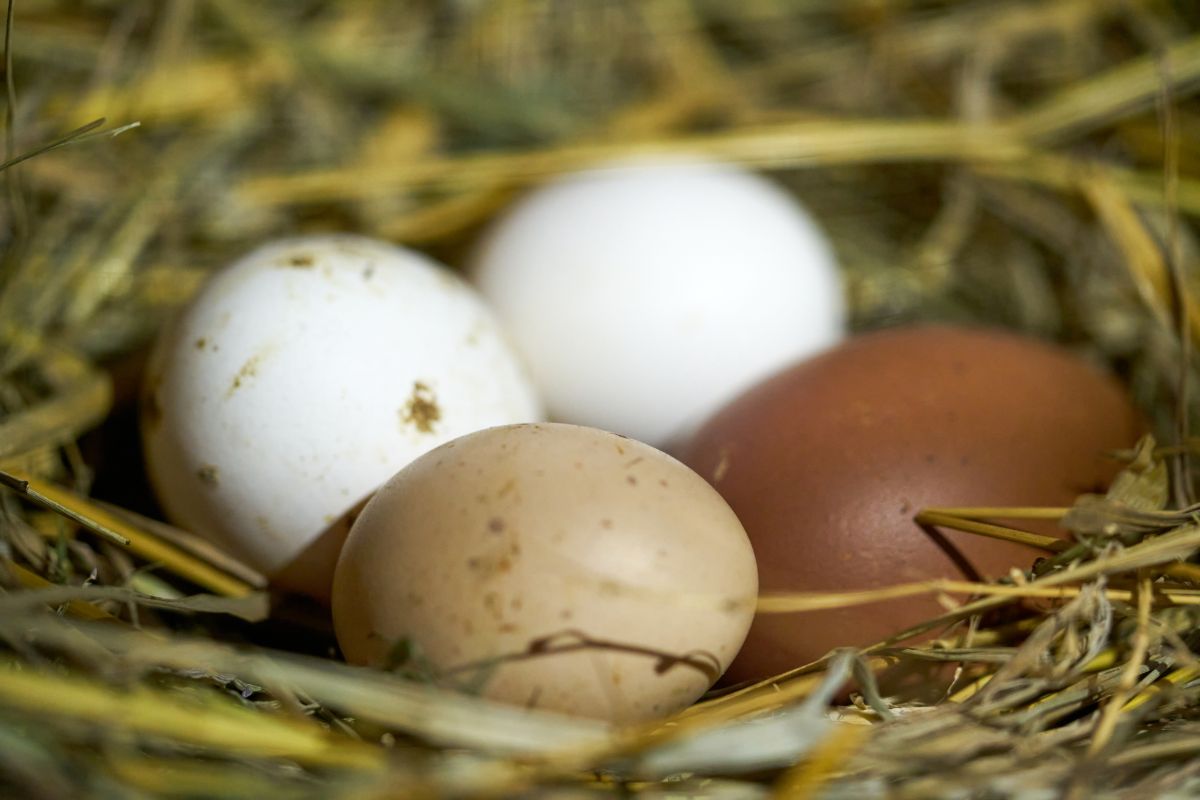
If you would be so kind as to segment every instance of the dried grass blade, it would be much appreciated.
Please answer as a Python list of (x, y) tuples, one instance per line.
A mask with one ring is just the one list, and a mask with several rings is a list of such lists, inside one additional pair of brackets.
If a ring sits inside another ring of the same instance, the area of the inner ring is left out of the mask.
[(235, 577), (256, 589), (265, 589), (268, 584), (267, 577), (229, 555), (218, 547), (190, 532), (141, 515), (127, 509), (101, 501), (91, 499), (95, 506), (106, 511), (131, 526), (149, 533), (230, 575)]
[[(1170, 274), (1162, 250), (1125, 194), (1108, 176), (1098, 173), (1081, 181), (1083, 193), (1124, 257), (1123, 261), (1144, 302), (1164, 325), (1170, 325), (1172, 291)], [(1182, 299), (1192, 337), (1200, 341), (1200, 310), (1192, 297), (1185, 295)]]
[(64, 504), (58, 500), (48, 496), (32, 485), (30, 480), (20, 478), (0, 471), (0, 484), (28, 499), (85, 527), (102, 538), (119, 545), (127, 547), (131, 544), (129, 539), (103, 523), (91, 519), (77, 511), (71, 503)]
[(258, 622), (268, 618), (269, 604), (267, 596), (261, 593), (232, 597), (220, 597), (212, 595), (195, 595), (172, 598), (155, 597), (118, 586), (69, 586), (48, 584), (44, 587), (0, 597), (0, 613), (14, 614), (21, 609), (41, 604), (56, 606), (65, 603), (75, 603), (92, 599), (115, 601), (180, 612), (195, 612), (231, 615), (252, 622)]
[(818, 797), (821, 789), (865, 742), (871, 732), (869, 726), (843, 723), (834, 727), (831, 734), (802, 762), (783, 774), (774, 787), (774, 796), (780, 800), (803, 800)]
[(1021, 519), (1055, 521), (1060, 520), (1071, 509), (1054, 507), (926, 507), (921, 513), (935, 514), (956, 517), (969, 520), (1004, 519)]
[[(1089, 580), (1104, 575), (1131, 571), (1143, 567), (1150, 567), (1191, 555), (1200, 545), (1200, 526), (1190, 525), (1169, 533), (1148, 539), (1123, 551), (1041, 576), (1020, 588), (1038, 590)], [(929, 630), (938, 628), (1004, 604), (1008, 598), (998, 595), (971, 602), (956, 610), (911, 627), (886, 640), (866, 648), (865, 652), (874, 652)]]
[(549, 760), (606, 747), (613, 740), (610, 729), (606, 724), (506, 706), (407, 681), (390, 674), (315, 658), (267, 651), (243, 652), (216, 642), (194, 638), (153, 638), (123, 627), (38, 619), (35, 627), (28, 626), (29, 618), (13, 615), (0, 619), (0, 627), (45, 645), (70, 649), (79, 630), (132, 665), (148, 665), (187, 670), (201, 664), (214, 673), (233, 675), (262, 685), (290, 687), (341, 713), (406, 732), (440, 745), (473, 748), (486, 752), (529, 755)]
[(112, 400), (112, 386), (107, 375), (76, 356), (61, 350), (48, 350), (43, 352), (43, 370), (54, 373), (55, 394), (40, 403), (0, 421), (0, 460), (8, 461), (30, 452), (49, 446), (60, 446), (76, 439), (81, 433), (97, 424), (110, 411)]
[(0, 164), (1, 172), (22, 162), (80, 140), (87, 134), (95, 130), (104, 124), (105, 118), (100, 118), (77, 128), (60, 137), (26, 152), (9, 158)]
[(1131, 698), (1121, 709), (1122, 713), (1134, 710), (1144, 705), (1163, 692), (1175, 687), (1183, 685), (1200, 678), (1200, 667), (1194, 666), (1185, 666), (1164, 675), (1162, 679)]
[[(956, 530), (1012, 542), (1038, 548), (1070, 557), (1072, 551), (1076, 546), (1067, 540), (1041, 535), (1018, 529), (981, 522), (979, 518), (999, 517), (1016, 519), (1061, 520), (1074, 509), (1044, 508), (981, 508), (925, 508), (914, 518), (917, 523)], [(1163, 574), (1176, 578), (1193, 582), (1200, 582), (1200, 566), (1186, 563), (1175, 563), (1161, 568)], [(1171, 519), (1178, 519), (1174, 524), (1181, 524), (1186, 518), (1176, 512)]]
[(57, 486), (34, 478), (24, 478), (0, 472), (0, 481), (34, 501), (102, 536), (131, 550), (150, 561), (162, 564), (166, 568), (206, 589), (230, 597), (248, 596), (253, 590), (252, 586), (241, 580), (220, 570), (185, 551), (160, 539), (153, 534), (129, 524), (93, 501)]
[(1057, 553), (1071, 548), (1071, 543), (1065, 540), (1008, 527), (977, 521), (927, 509), (918, 513), (915, 518), (916, 524), (937, 527), (944, 527), (1037, 548)]
[[(849, 592), (782, 593), (759, 597), (757, 613), (793, 613), (841, 608), (881, 602), (925, 594), (961, 594), (1008, 598), (1047, 599), (1055, 600), (1075, 598), (1083, 590), (1076, 586), (1039, 586), (1035, 582), (1018, 585), (988, 584), (940, 579), (894, 585), (877, 589)], [(1157, 597), (1179, 605), (1200, 605), (1200, 595), (1193, 590), (1158, 591)], [(1112, 600), (1128, 601), (1135, 598), (1135, 592), (1121, 589), (1106, 589), (1104, 594)]]
[(1131, 652), (1121, 671), (1118, 686), (1103, 708), (1095, 731), (1088, 747), (1088, 758), (1095, 759), (1106, 747), (1112, 738), (1122, 714), (1127, 710), (1127, 703), (1131, 698), (1140, 672), (1145, 663), (1150, 644), (1150, 627), (1153, 592), (1149, 572), (1142, 568), (1138, 578), (1136, 628), (1132, 641)]
[(1012, 123), (1019, 136), (1041, 143), (1056, 142), (1112, 122), (1124, 116), (1154, 107), (1161, 91), (1160, 57), (1170, 61), (1172, 93), (1180, 98), (1200, 89), (1200, 36), (1194, 36), (1167, 48), (1163, 55), (1151, 53), (1110, 69), (1085, 81), (1074, 83), (1021, 115)]
[[(145, 754), (132, 755), (108, 753), (104, 762), (104, 770), (113, 779), (150, 797), (163, 798), (219, 798), (223, 800), (312, 800), (315, 796), (310, 775), (293, 770), (277, 771), (263, 769), (263, 765), (243, 766), (226, 763), (217, 767), (209, 760), (179, 757), (167, 758)], [(328, 798), (349, 797), (354, 795), (329, 794)]]
[(640, 155), (693, 153), (771, 168), (824, 165), (920, 161), (1015, 162), (1028, 156), (1025, 146), (1001, 128), (932, 120), (808, 120), (796, 123), (754, 127), (715, 134), (668, 138), (638, 142), (602, 142), (523, 152), (477, 154), (374, 166), (370, 172), (359, 166), (247, 178), (234, 189), (236, 202), (252, 206), (273, 206), (361, 199), (417, 188), (434, 187), (456, 189), (485, 185), (519, 186), (556, 174), (614, 159)]
[[(1119, 187), (1134, 204), (1155, 208), (1164, 208), (1166, 203), (1162, 188), (1162, 176), (1157, 172), (1134, 170), (1113, 165), (1085, 161), (1066, 155), (1030, 151), (1029, 158), (1019, 161), (973, 162), (969, 165), (973, 170), (985, 176), (1023, 181), (1066, 192), (1079, 193), (1084, 180), (1098, 172), (1102, 173)], [(1200, 216), (1200, 180), (1179, 176), (1176, 199), (1178, 211), (1193, 216)]]
[(174, 693), (137, 686), (121, 692), (105, 683), (76, 676), (46, 675), (30, 671), (18, 671), (10, 667), (0, 670), (0, 705), (27, 713), (52, 715), (145, 736), (157, 736), (235, 756), (286, 758), (313, 765), (368, 769), (380, 769), (385, 757), (383, 751), (328, 732), (311, 722), (301, 722), (230, 705), (182, 703)]
[[(16, 563), (9, 563), (4, 567), (14, 575), (24, 588), (31, 590), (41, 590), (58, 588), (54, 584), (28, 569)], [(89, 602), (73, 599), (67, 601), (67, 611), (80, 619), (94, 620), (117, 621), (117, 618), (106, 612)]]

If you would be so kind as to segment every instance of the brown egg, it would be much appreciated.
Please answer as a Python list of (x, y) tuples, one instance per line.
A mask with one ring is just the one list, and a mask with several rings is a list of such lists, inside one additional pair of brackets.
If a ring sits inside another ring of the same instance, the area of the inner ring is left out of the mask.
[(693, 702), (719, 677), (738, 650), (752, 619), (758, 584), (753, 553), (739, 521), (714, 489), (680, 462), (645, 444), (594, 429), (558, 423), (495, 427), (456, 439), (415, 460), (378, 491), (354, 524), (334, 573), (333, 610), (336, 635), (349, 662), (386, 666), (399, 655), (410, 656), (408, 667), (449, 687), (479, 690), (487, 697), (514, 704), (622, 722), (662, 716)]
[[(923, 325), (862, 335), (762, 382), (719, 411), (681, 449), (680, 458), (712, 482), (739, 515), (757, 552), (761, 592), (859, 590), (938, 577), (971, 580), (1004, 576), (1013, 567), (1028, 568), (1041, 553), (1021, 546), (954, 531), (926, 532), (912, 518), (925, 506), (1066, 506), (1080, 493), (1102, 490), (1118, 468), (1105, 451), (1132, 446), (1141, 430), (1141, 419), (1117, 380), (1060, 348), (1005, 332)], [(837, 646), (865, 646), (945, 611), (932, 597), (924, 596), (829, 611), (757, 616), (743, 649), (726, 676), (732, 681), (763, 679), (819, 658)]]
[(330, 605), (333, 579), (333, 568), (353, 524), (371, 497), (368, 495), (332, 522), (309, 544), (281, 569), (270, 576), (272, 587), (287, 593), (307, 596), (326, 606)]

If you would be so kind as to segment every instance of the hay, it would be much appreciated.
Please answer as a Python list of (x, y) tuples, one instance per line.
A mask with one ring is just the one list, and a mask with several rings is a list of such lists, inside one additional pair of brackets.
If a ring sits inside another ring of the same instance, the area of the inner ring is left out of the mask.
[[(0, 791), (28, 797), (378, 797), (400, 795), (919, 797), (1189, 797), (1200, 791), (1200, 664), (1190, 651), (1200, 630), (1200, 576), (1189, 423), (1200, 399), (1192, 350), (1200, 335), (1195, 221), (1200, 214), (1200, 15), (1184, 4), (1142, 0), (632, 2), (350, 3), (172, 0), (158, 4), (20, 0), (9, 32), (0, 311), (0, 575)], [(311, 615), (264, 625), (264, 580), (193, 536), (157, 521), (130, 452), (138, 357), (161, 321), (186, 302), (208, 273), (261, 240), (299, 231), (352, 230), (416, 244), (455, 264), (479, 228), (518, 191), (549, 176), (615, 155), (679, 150), (709, 154), (768, 171), (798, 194), (832, 233), (845, 268), (855, 329), (917, 319), (988, 321), (1069, 343), (1124, 374), (1163, 445), (1144, 444), (1108, 497), (1085, 497), (1072, 509), (925, 509), (926, 522), (1025, 543), (1045, 556), (1034, 570), (993, 586), (939, 580), (856, 593), (763, 598), (763, 611), (785, 613), (929, 592), (942, 599), (947, 614), (855, 654), (839, 653), (763, 685), (713, 697), (667, 721), (622, 730), (508, 708), (322, 658), (329, 632)], [(929, 704), (880, 697), (871, 674), (888, 666), (953, 663), (961, 672), (944, 698)], [(1023, 519), (1060, 519), (1077, 534), (1070, 546), (1019, 529)], [(1039, 610), (989, 628), (982, 613), (1022, 602)], [(856, 706), (829, 706), (848, 675), (863, 687)], [(925, 630), (941, 637), (916, 647), (904, 641)]]

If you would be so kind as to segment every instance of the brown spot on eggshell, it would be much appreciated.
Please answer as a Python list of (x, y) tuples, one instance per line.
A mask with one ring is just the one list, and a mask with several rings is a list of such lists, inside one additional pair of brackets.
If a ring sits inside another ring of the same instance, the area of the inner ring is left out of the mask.
[(420, 433), (432, 433), (434, 429), (434, 424), (441, 419), (442, 413), (432, 389), (425, 382), (415, 381), (413, 386), (411, 395), (406, 401), (401, 413), (402, 422), (413, 425)]
[(494, 591), (489, 591), (482, 597), (483, 606), (496, 620), (500, 620), (503, 614), (502, 603), (498, 594)]
[(227, 395), (231, 395), (238, 389), (242, 387), (245, 382), (257, 375), (258, 370), (263, 356), (262, 354), (255, 354), (246, 360), (232, 379), (231, 385)]
[(313, 267), (317, 261), (311, 253), (294, 253), (285, 257), (281, 263), (286, 267), (300, 269), (305, 269)]
[(513, 544), (507, 548), (469, 557), (466, 562), (467, 567), (481, 581), (489, 581), (498, 576), (506, 574), (512, 571), (514, 564), (514, 558), (520, 553), (519, 546)]
[(263, 515), (256, 515), (254, 519), (259, 531), (266, 536), (272, 539), (279, 539), (277, 532), (272, 527), (269, 519)]
[(208, 487), (215, 488), (219, 486), (219, 471), (217, 467), (213, 465), (203, 465), (197, 471), (197, 477), (201, 483)]
[(469, 331), (465, 339), (464, 344), (468, 347), (478, 347), (485, 336), (488, 329), (484, 322), (481, 320), (475, 322)]
[(747, 601), (743, 599), (729, 598), (723, 603), (722, 611), (729, 614), (736, 613), (744, 609), (747, 605)]

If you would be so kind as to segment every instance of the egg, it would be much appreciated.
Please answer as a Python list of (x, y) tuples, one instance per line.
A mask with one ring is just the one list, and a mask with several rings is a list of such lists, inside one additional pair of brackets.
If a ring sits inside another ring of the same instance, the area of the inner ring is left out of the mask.
[[(758, 557), (763, 593), (868, 590), (938, 577), (973, 580), (1006, 576), (1012, 568), (1027, 569), (1042, 552), (1017, 545), (949, 530), (925, 531), (912, 518), (926, 506), (1068, 506), (1081, 493), (1103, 490), (1119, 465), (1106, 453), (1133, 445), (1142, 429), (1142, 420), (1120, 384), (1110, 375), (1058, 347), (1002, 331), (922, 325), (867, 334), (774, 375), (738, 397), (708, 421), (677, 453), (719, 490), (744, 523)], [(827, 611), (759, 615), (728, 677), (734, 681), (763, 679), (820, 658), (834, 647), (868, 645), (945, 611), (928, 595)]]
[(726, 503), (702, 478), (669, 456), (643, 443), (591, 428), (553, 423), (497, 427), (458, 438), (413, 461), (380, 489), (355, 522), (337, 565), (332, 606), (336, 636), (349, 662), (394, 668), (398, 653), (410, 657), (405, 667), (449, 687), (481, 691), (484, 696), (512, 704), (623, 723), (665, 715), (691, 703), (717, 679), (740, 647), (753, 615), (757, 586), (756, 562), (743, 528)]
[(540, 400), (489, 311), (468, 284), (418, 253), (364, 237), (335, 235), (286, 239), (261, 247), (215, 275), (156, 344), (148, 367), (141, 421), (147, 470), (162, 506), (174, 522), (207, 537), (292, 590), (327, 596), (339, 545), (338, 522), (349, 509), (416, 456), (463, 433), (498, 424), (541, 419)]
[(835, 343), (842, 336), (844, 309), (841, 283), (831, 246), (808, 214), (788, 193), (765, 179), (731, 165), (694, 160), (625, 161), (565, 176), (533, 192), (494, 225), (480, 245), (472, 266), (473, 278), (512, 335), (554, 419), (612, 430), (658, 446), (679, 437), (736, 393), (786, 363)]

